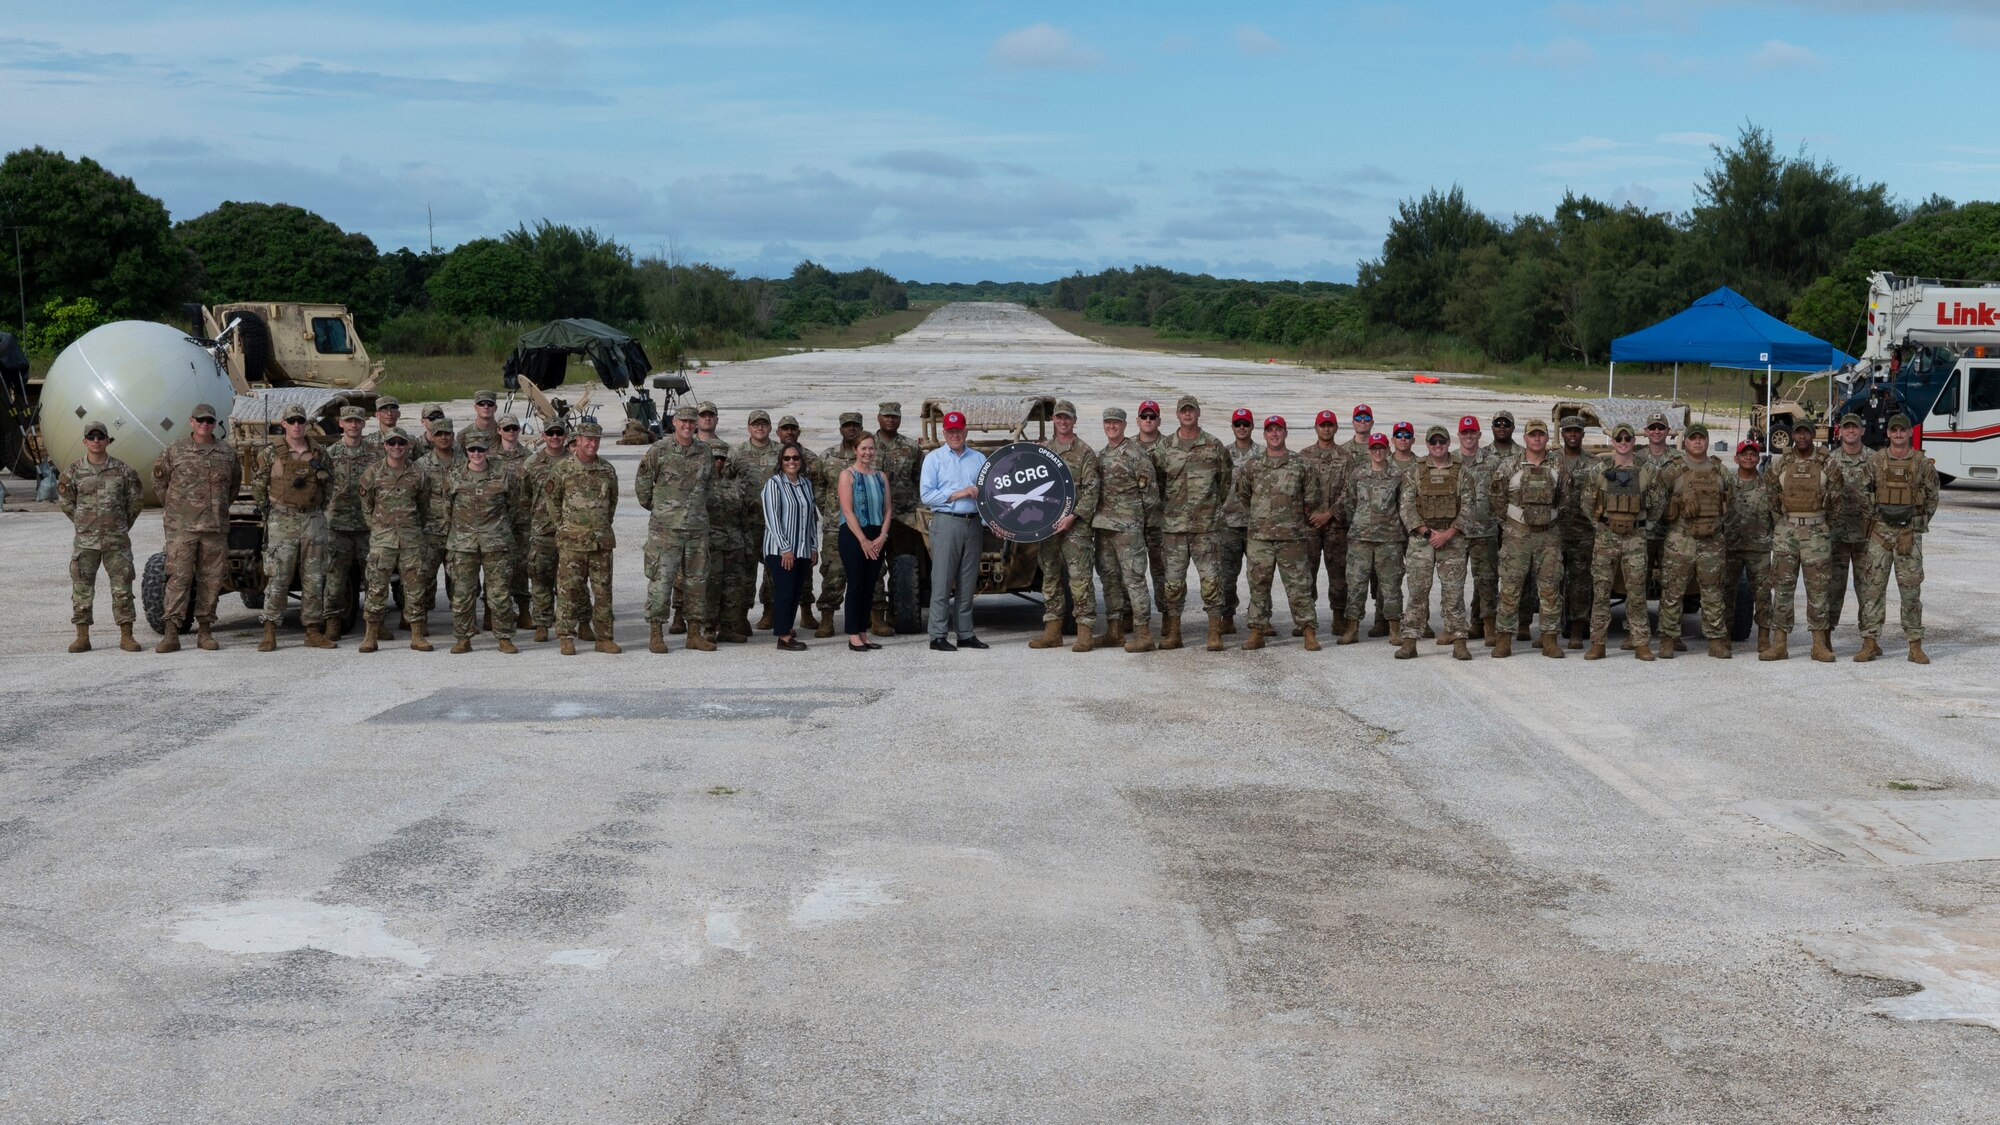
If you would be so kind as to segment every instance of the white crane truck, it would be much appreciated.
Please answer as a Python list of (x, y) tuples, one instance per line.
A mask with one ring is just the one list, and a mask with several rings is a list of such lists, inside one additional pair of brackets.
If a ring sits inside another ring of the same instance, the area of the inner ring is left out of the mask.
[(1941, 480), (2000, 480), (2000, 283), (1908, 278), (1878, 271), (1871, 275), (1863, 369), (1871, 379), (1888, 383), (1916, 423), (1915, 440), (1935, 462)]

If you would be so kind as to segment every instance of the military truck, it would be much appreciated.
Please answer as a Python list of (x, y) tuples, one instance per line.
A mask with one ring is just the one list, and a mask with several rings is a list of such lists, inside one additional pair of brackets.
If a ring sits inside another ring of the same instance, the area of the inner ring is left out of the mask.
[(371, 393), (383, 377), (384, 365), (370, 359), (345, 305), (289, 302), (241, 302), (204, 307), (188, 306), (196, 336), (217, 341), (233, 328), (234, 346), (227, 351), (226, 368), (241, 394), (259, 387), (308, 387), (339, 391)]

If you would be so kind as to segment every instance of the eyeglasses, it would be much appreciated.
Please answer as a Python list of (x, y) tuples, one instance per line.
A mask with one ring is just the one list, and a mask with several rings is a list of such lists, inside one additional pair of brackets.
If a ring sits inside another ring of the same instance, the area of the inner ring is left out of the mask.
[(521, 428), (517, 425), (501, 426), (502, 432), (519, 432)]
[(1427, 444), (1434, 446), (1444, 446), (1449, 444), (1449, 439), (1443, 436), (1434, 436), (1427, 439)]
[(1232, 428), (1252, 428), (1252, 422), (1246, 420), (1232, 422)]
[(1647, 432), (1665, 432), (1669, 429), (1666, 425), (1653, 424), (1646, 427)]
[(307, 420), (300, 418), (289, 418), (282, 420), (282, 424), (287, 425), (305, 425)]
[(212, 425), (216, 424), (217, 419), (213, 417), (205, 416), (192, 419), (196, 424)]
[(1156, 420), (1161, 416), (1157, 413), (1147, 412), (1138, 413), (1139, 420)]
[(87, 442), (107, 441), (110, 440), (108, 434), (86, 434), (83, 439)]

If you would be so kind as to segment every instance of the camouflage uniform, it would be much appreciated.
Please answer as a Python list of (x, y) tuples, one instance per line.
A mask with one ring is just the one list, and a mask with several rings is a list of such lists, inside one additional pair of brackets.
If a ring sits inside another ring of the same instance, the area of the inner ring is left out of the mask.
[[(887, 482), (891, 510), (896, 521), (910, 520), (920, 508), (919, 483), (923, 453), (920, 444), (899, 432), (893, 438), (879, 430), (875, 434), (877, 445), (875, 462)], [(886, 555), (880, 583), (874, 597), (874, 609), (886, 619), (889, 609), (889, 584), (891, 577)], [(900, 411), (900, 404), (884, 403), (883, 407), (895, 406)]]
[[(511, 597), (516, 537), (525, 529), (530, 517), (525, 483), (520, 476), (490, 461), (484, 471), (474, 470), (468, 463), (449, 472), (441, 486), (452, 589), (451, 604), (454, 635), (464, 641), (475, 632), (475, 614), (483, 580), (487, 612), (492, 616), (495, 636), (511, 641), (516, 625), (516, 616), (505, 603)], [(471, 439), (483, 440), (485, 435), (473, 434)]]
[[(413, 618), (419, 615), (427, 617), (435, 607), (439, 590), (447, 587), (441, 576), (446, 560), (444, 505), (440, 502), (431, 512), (432, 522), (427, 526), (425, 539), (427, 578), (423, 600), (415, 604)], [(449, 454), (439, 454), (433, 446), (417, 452), (414, 462), (434, 478), (440, 486), (453, 470), (464, 463), (462, 454), (454, 447)]]
[(1500, 635), (1512, 635), (1521, 623), (1520, 603), (1530, 574), (1536, 583), (1543, 636), (1559, 633), (1562, 619), (1561, 585), (1563, 574), (1560, 519), (1572, 482), (1566, 477), (1560, 457), (1548, 450), (1539, 466), (1529, 462), (1525, 454), (1501, 459), (1492, 478), (1491, 506), (1502, 521), (1502, 544), (1499, 556), (1499, 609), (1496, 625)]
[[(489, 447), (489, 463), (498, 466), (523, 482), (522, 503), (524, 518), (514, 525), (515, 534), (508, 561), (511, 578), (510, 597), (517, 625), (532, 620), (528, 565), (533, 508), (533, 491), (527, 482), (528, 463), (534, 451), (518, 441), (512, 451), (497, 443)], [(510, 419), (502, 417), (503, 426)]]
[(1297, 453), (1320, 471), (1322, 493), (1333, 502), (1333, 518), (1321, 529), (1308, 528), (1306, 543), (1315, 585), (1324, 566), (1331, 618), (1336, 627), (1345, 619), (1348, 594), (1346, 579), (1347, 533), (1347, 515), (1339, 499), (1345, 497), (1347, 480), (1356, 464), (1344, 447), (1337, 444), (1323, 446), (1316, 442)]
[(1357, 595), (1374, 581), (1379, 592), (1378, 611), (1385, 620), (1400, 620), (1404, 612), (1404, 550), (1408, 535), (1401, 513), (1401, 493), (1406, 476), (1389, 464), (1377, 471), (1371, 462), (1355, 464), (1343, 503), (1348, 519), (1348, 553), (1347, 586), (1350, 593), (1345, 624), (1353, 629), (1366, 611), (1365, 600)]
[(385, 456), (363, 472), (358, 487), (361, 510), (370, 530), (363, 618), (369, 623), (380, 627), (390, 599), (392, 574), (402, 576), (405, 604), (415, 606), (426, 596), (425, 584), (432, 580), (426, 535), (433, 509), (442, 506), (439, 480), (409, 461), (400, 468), (391, 465)]
[[(1163, 473), (1155, 476), (1159, 492), (1158, 502), (1149, 519), (1145, 533), (1148, 568), (1152, 578), (1152, 600), (1155, 608), (1166, 606), (1165, 583), (1166, 568), (1164, 546), (1165, 535), (1163, 527), (1165, 496), (1165, 479)], [(1159, 434), (1151, 441), (1146, 441), (1137, 433), (1129, 437), (1155, 459), (1156, 470), (1159, 466), (1157, 454), (1164, 439), (1164, 434)]]
[(1852, 456), (1837, 444), (1828, 454), (1829, 467), (1840, 480), (1839, 488), (1829, 497), (1828, 520), (1830, 555), (1827, 583), (1828, 629), (1839, 628), (1850, 581), (1858, 594), (1862, 585), (1870, 539), (1867, 514), (1867, 494), (1874, 484), (1869, 475), (1877, 451), (1864, 447)]
[(671, 615), (671, 601), (677, 578), (683, 587), (690, 633), (709, 622), (711, 486), (715, 475), (711, 445), (697, 438), (683, 446), (672, 435), (652, 444), (639, 464), (634, 489), (641, 506), (651, 513), (644, 551), (644, 567), (647, 580), (646, 618), (650, 624), (665, 624)]
[(1564, 605), (1566, 620), (1573, 634), (1587, 629), (1593, 601), (1592, 560), (1595, 541), (1595, 524), (1590, 514), (1583, 506), (1582, 478), (1599, 460), (1599, 456), (1585, 452), (1572, 456), (1565, 451), (1554, 451), (1568, 486), (1564, 491), (1558, 524), (1563, 558)]
[(531, 510), (524, 567), (530, 590), (531, 616), (537, 629), (548, 629), (554, 622), (558, 555), (555, 518), (545, 504), (549, 474), (555, 466), (570, 459), (567, 449), (552, 455), (545, 446), (536, 450), (525, 462), (524, 473), (528, 488), (527, 500)]
[(1467, 622), (1480, 622), (1489, 617), (1498, 617), (1498, 583), (1499, 525), (1491, 500), (1492, 479), (1499, 459), (1488, 446), (1480, 446), (1469, 462), (1462, 451), (1453, 451), (1453, 459), (1470, 470), (1474, 485), (1474, 503), (1462, 517), (1467, 545), (1472, 602)]
[(1093, 582), (1096, 548), (1093, 521), (1100, 506), (1101, 486), (1097, 454), (1078, 436), (1065, 445), (1052, 435), (1040, 444), (1060, 455), (1071, 473), (1075, 488), (1074, 521), (1067, 530), (1042, 542), (1039, 547), (1044, 603), (1044, 622), (1060, 622), (1067, 606), (1073, 615), (1079, 638), (1095, 630), (1097, 599)]
[[(749, 495), (750, 482), (733, 474), (727, 463), (715, 473), (709, 487), (708, 561), (713, 576), (707, 582), (706, 620), (723, 626), (726, 632), (742, 623), (754, 596), (754, 586), (743, 560), (762, 544), (761, 518), (750, 515), (753, 507), (761, 514), (761, 499)], [(749, 525), (756, 518), (758, 529), (754, 546), (748, 538)]]
[(1328, 509), (1321, 469), (1291, 451), (1275, 457), (1266, 451), (1251, 459), (1235, 477), (1233, 487), (1249, 515), (1247, 556), (1250, 590), (1249, 627), (1269, 631), (1272, 610), (1271, 587), (1274, 570), (1282, 580), (1295, 624), (1308, 630), (1318, 625), (1313, 582), (1313, 560), (1308, 557), (1306, 536), (1310, 517)]
[(1809, 631), (1822, 632), (1831, 628), (1826, 603), (1831, 556), (1826, 510), (1843, 481), (1820, 449), (1805, 457), (1792, 448), (1774, 460), (1764, 476), (1771, 502), (1775, 527), (1772, 572), (1773, 605), (1772, 624), (1774, 637), (1785, 637), (1794, 627), (1797, 588), (1803, 571)]
[(1879, 640), (1885, 618), (1887, 585), (1892, 567), (1900, 595), (1900, 622), (1906, 641), (1917, 642), (1923, 638), (1921, 587), (1923, 579), (1923, 538), (1938, 506), (1940, 483), (1933, 462), (1917, 450), (1907, 458), (1895, 458), (1887, 448), (1874, 453), (1869, 475), (1870, 493), (1866, 499), (1872, 515), (1867, 555), (1863, 569), (1859, 607), (1861, 636)]
[[(1402, 564), (1406, 579), (1402, 634), (1405, 639), (1419, 637), (1427, 626), (1430, 596), (1435, 574), (1444, 626), (1439, 642), (1464, 640), (1468, 635), (1465, 596), (1469, 562), (1468, 540), (1463, 533), (1464, 518), (1476, 501), (1477, 491), (1472, 472), (1454, 460), (1442, 466), (1428, 460), (1410, 469), (1391, 467), (1388, 472), (1401, 478), (1400, 518), (1408, 533)], [(1432, 547), (1427, 533), (1448, 529), (1460, 531), (1441, 547)]]
[(1734, 470), (1712, 455), (1701, 463), (1685, 455), (1657, 478), (1667, 530), (1663, 551), (1659, 630), (1663, 643), (1669, 645), (1680, 637), (1686, 591), (1692, 583), (1699, 592), (1702, 635), (1710, 641), (1726, 639), (1728, 614), (1723, 583), (1724, 562), (1727, 551), (1726, 520), (1736, 483)]
[[(618, 489), (617, 471), (600, 456), (586, 465), (572, 456), (556, 463), (546, 475), (544, 503), (556, 530), (558, 552), (556, 612), (556, 628), (559, 639), (574, 638), (580, 613), (588, 606), (594, 636), (601, 642), (612, 637), (612, 565), (615, 543), (614, 520)], [(663, 593), (661, 611), (666, 612)]]
[(125, 627), (136, 622), (133, 588), (135, 569), (129, 531), (143, 507), (143, 485), (136, 472), (126, 463), (108, 455), (104, 465), (92, 465), (87, 457), (76, 459), (60, 476), (57, 489), (58, 505), (74, 526), (70, 571), (72, 582), (72, 625), (94, 625), (94, 601), (97, 571), (101, 565), (109, 581), (115, 623)]
[(1176, 431), (1153, 445), (1153, 457), (1164, 482), (1164, 505), (1160, 522), (1164, 564), (1163, 615), (1178, 620), (1187, 600), (1187, 574), (1191, 561), (1199, 576), (1203, 610), (1210, 615), (1222, 615), (1224, 504), (1232, 489), (1233, 466), (1223, 443), (1203, 430), (1192, 439), (1182, 439)]
[(832, 615), (841, 607), (845, 594), (846, 574), (838, 547), (838, 534), (843, 522), (839, 517), (838, 482), (841, 472), (853, 465), (856, 452), (843, 441), (828, 447), (813, 464), (816, 502), (822, 512), (834, 513), (834, 517), (823, 521), (821, 547), (818, 560), (821, 574), (821, 592), (817, 602), (824, 629), (833, 619)]
[(482, 426), (476, 421), (469, 423), (457, 432), (455, 440), (455, 448), (462, 455), (470, 439), (476, 435), (485, 439), (489, 451), (498, 450), (501, 445), (498, 416), (491, 426)]
[(767, 614), (771, 608), (771, 595), (768, 575), (761, 572), (759, 553), (765, 528), (761, 497), (762, 486), (778, 471), (778, 459), (783, 444), (772, 438), (759, 447), (753, 440), (747, 439), (733, 446), (727, 472), (742, 483), (747, 499), (740, 518), (741, 532), (749, 548), (747, 556), (738, 559), (737, 566), (746, 568), (737, 579), (748, 589), (755, 588)]
[[(1663, 519), (1647, 529), (1647, 583), (1645, 589), (1650, 591), (1659, 585), (1661, 573), (1666, 532)], [(1653, 453), (1649, 443), (1643, 445), (1634, 452), (1635, 463), (1651, 469), (1656, 487), (1662, 473), (1674, 464), (1685, 462), (1685, 452), (1673, 445), (1669, 444), (1657, 457)]]
[(344, 618), (356, 602), (355, 581), (365, 566), (369, 551), (369, 533), (359, 493), (360, 479), (367, 469), (383, 458), (382, 445), (363, 441), (351, 446), (342, 441), (333, 443), (323, 451), (331, 471), (328, 486), (325, 603), (329, 617)]
[(294, 455), (282, 440), (259, 447), (250, 486), (254, 502), (266, 512), (264, 603), (258, 619), (267, 626), (280, 623), (286, 606), (294, 573), (300, 583), (301, 619), (309, 629), (322, 625), (326, 615), (327, 506), (330, 498), (331, 465), (308, 439), (306, 452)]
[(1725, 530), (1726, 551), (1722, 582), (1725, 616), (1733, 620), (1735, 602), (1734, 593), (1747, 570), (1749, 578), (1754, 626), (1768, 632), (1771, 627), (1771, 562), (1773, 542), (1773, 502), (1761, 470), (1756, 478), (1746, 481), (1739, 476), (1734, 478)]
[(218, 596), (226, 574), (229, 510), (240, 485), (241, 465), (233, 446), (220, 439), (202, 446), (188, 436), (172, 445), (153, 463), (155, 491), (162, 501), (167, 579), (164, 620), (174, 629), (190, 614), (190, 599), (196, 620), (213, 623)]
[[(1232, 620), (1237, 615), (1240, 603), (1239, 584), (1247, 548), (1248, 513), (1232, 487), (1223, 508), (1222, 562), (1220, 579), (1224, 617)], [(1250, 458), (1262, 452), (1254, 441), (1246, 448), (1239, 448), (1233, 441), (1224, 445), (1231, 463), (1233, 475), (1239, 473)]]
[(1104, 586), (1106, 619), (1114, 622), (1129, 613), (1135, 621), (1148, 621), (1152, 610), (1148, 593), (1145, 527), (1157, 518), (1160, 499), (1156, 466), (1150, 454), (1135, 440), (1128, 438), (1114, 447), (1108, 445), (1097, 453), (1101, 487), (1099, 507), (1091, 523), (1096, 532), (1096, 565)]
[(1658, 493), (1651, 468), (1637, 463), (1621, 468), (1608, 456), (1588, 468), (1579, 483), (1583, 506), (1597, 527), (1592, 560), (1593, 600), (1590, 626), (1592, 646), (1603, 646), (1609, 629), (1613, 588), (1621, 572), (1626, 583), (1627, 631), (1635, 646), (1649, 644), (1650, 634), (1645, 593), (1648, 526), (1657, 519)]

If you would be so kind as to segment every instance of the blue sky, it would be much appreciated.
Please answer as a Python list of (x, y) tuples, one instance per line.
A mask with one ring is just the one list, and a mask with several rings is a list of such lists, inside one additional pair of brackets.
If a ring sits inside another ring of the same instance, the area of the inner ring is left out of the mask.
[(1673, 212), (1687, 209), (1710, 149), (1750, 121), (1903, 197), (1994, 198), (2000, 170), (1994, 74), (2000, 67), (2000, 0), (1563, 0), (1553, 3), (1087, 4), (714, 4), (324, 3), (314, 6), (123, 3), (7, 3), (0, 45), (0, 149), (40, 145), (95, 157), (190, 218), (227, 199), (298, 203), (389, 247), (427, 245), (426, 205), (441, 247), (540, 218), (596, 227), (645, 254), (714, 262), (748, 273), (783, 273), (804, 256), (841, 268), (872, 264), (914, 280), (1036, 279), (1142, 261), (1236, 276), (1352, 280), (1356, 261), (1375, 255), (1397, 200), (1455, 182), (1493, 215), (1547, 211), (1566, 189)]

